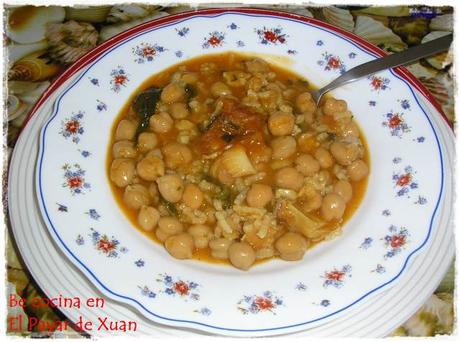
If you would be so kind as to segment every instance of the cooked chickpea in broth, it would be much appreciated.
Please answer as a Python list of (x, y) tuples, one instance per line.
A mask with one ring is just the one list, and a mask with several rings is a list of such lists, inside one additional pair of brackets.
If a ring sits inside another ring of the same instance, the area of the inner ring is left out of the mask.
[(369, 158), (365, 140), (345, 100), (326, 97), (318, 107), (309, 92), (312, 88), (301, 76), (267, 63), (263, 59), (231, 53), (199, 57), (171, 67), (149, 78), (132, 97), (122, 110), (114, 125), (107, 160), (107, 171), (115, 197), (122, 209), (136, 227), (153, 240), (162, 244), (169, 254), (178, 259), (195, 259), (218, 263), (226, 263), (247, 271), (253, 264), (276, 257), (289, 261), (308, 259), (308, 249), (320, 242), (337, 235), (359, 205), (366, 189), (369, 170)]

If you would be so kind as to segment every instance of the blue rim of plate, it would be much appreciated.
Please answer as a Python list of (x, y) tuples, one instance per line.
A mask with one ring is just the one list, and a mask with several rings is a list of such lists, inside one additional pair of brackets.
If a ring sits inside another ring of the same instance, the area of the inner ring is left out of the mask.
[(48, 126), (53, 120), (59, 112), (59, 105), (63, 96), (75, 86), (82, 77), (104, 57), (117, 48), (140, 36), (166, 27), (173, 26), (191, 19), (200, 18), (214, 18), (230, 14), (248, 17), (260, 17), (275, 18), (295, 22), (324, 31), (350, 43), (363, 52), (372, 57), (378, 57), (377, 55), (355, 43), (352, 39), (348, 39), (332, 30), (321, 26), (316, 23), (301, 20), (283, 16), (279, 14), (253, 14), (243, 13), (232, 9), (218, 14), (212, 15), (200, 14), (200, 11), (195, 11), (196, 15), (190, 16), (182, 20), (176, 20), (141, 32), (121, 41), (110, 48), (96, 59), (90, 63), (90, 65), (56, 100), (54, 111), (52, 115), (47, 121), (40, 134), (39, 157), (36, 173), (36, 185), (38, 193), (39, 202), (39, 206), (42, 212), (47, 217), (46, 224), (48, 229), (59, 243), (73, 264), (89, 277), (95, 281), (101, 291), (105, 292), (109, 297), (127, 302), (131, 302), (139, 309), (155, 317), (166, 321), (185, 324), (190, 327), (197, 325), (222, 331), (245, 332), (258, 332), (284, 330), (307, 325), (336, 315), (348, 309), (361, 301), (365, 298), (389, 285), (399, 278), (406, 268), (411, 258), (425, 246), (431, 235), (433, 224), (444, 190), (444, 165), (443, 156), (438, 136), (430, 119), (407, 80), (397, 74), (391, 69), (389, 70), (392, 75), (404, 83), (409, 89), (414, 99), (418, 106), (424, 114), (435, 136), (440, 158), (441, 174), (441, 186), (434, 210), (430, 220), (430, 225), (427, 235), (422, 244), (413, 250), (407, 257), (401, 269), (397, 275), (390, 280), (368, 292), (350, 304), (334, 312), (316, 319), (291, 325), (260, 329), (242, 329), (221, 327), (190, 320), (186, 320), (164, 317), (153, 312), (133, 298), (116, 293), (105, 286), (87, 266), (75, 256), (61, 238), (51, 220), (44, 202), (41, 180), (42, 165), (45, 148), (45, 137)]

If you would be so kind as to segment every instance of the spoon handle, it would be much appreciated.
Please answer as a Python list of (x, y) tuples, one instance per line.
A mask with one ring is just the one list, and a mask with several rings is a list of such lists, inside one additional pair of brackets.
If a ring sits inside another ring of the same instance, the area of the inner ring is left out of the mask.
[(318, 91), (321, 94), (325, 93), (340, 86), (385, 69), (392, 68), (418, 60), (449, 49), (453, 39), (453, 33), (445, 36), (417, 46), (408, 49), (401, 52), (395, 53), (360, 65), (353, 68), (346, 72)]

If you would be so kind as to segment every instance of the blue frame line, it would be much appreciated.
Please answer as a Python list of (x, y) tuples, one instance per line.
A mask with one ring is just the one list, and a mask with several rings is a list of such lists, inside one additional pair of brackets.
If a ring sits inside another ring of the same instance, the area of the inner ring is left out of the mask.
[(365, 294), (350, 304), (330, 314), (308, 321), (291, 325), (260, 329), (242, 329), (221, 327), (195, 321), (170, 318), (162, 316), (151, 311), (135, 299), (116, 293), (105, 286), (90, 269), (77, 258), (62, 240), (52, 222), (45, 204), (42, 188), (42, 166), (45, 148), (45, 137), (48, 126), (58, 114), (60, 102), (64, 95), (69, 91), (104, 57), (115, 49), (142, 35), (196, 18), (204, 18), (208, 19), (228, 15), (238, 15), (248, 17), (263, 17), (279, 19), (295, 22), (315, 28), (324, 31), (350, 43), (366, 54), (374, 57), (378, 56), (366, 50), (358, 45), (353, 41), (325, 28), (319, 27), (315, 24), (294, 19), (279, 17), (275, 15), (261, 14), (248, 14), (229, 11), (215, 15), (198, 15), (147, 30), (135, 35), (128, 39), (114, 46), (94, 61), (90, 67), (63, 92), (56, 102), (54, 115), (48, 121), (42, 130), (40, 140), (40, 155), (37, 176), (39, 195), (41, 207), (49, 223), (48, 229), (51, 225), (52, 231), (66, 251), (73, 258), (74, 264), (81, 266), (87, 275), (91, 276), (97, 284), (114, 298), (119, 298), (123, 299), (127, 302), (131, 301), (146, 312), (153, 316), (166, 321), (181, 323), (186, 323), (192, 327), (197, 325), (224, 331), (247, 332), (257, 332), (281, 330), (293, 328), (319, 321), (335, 315), (349, 308), (375, 292), (390, 284), (400, 276), (406, 268), (412, 256), (424, 247), (431, 235), (434, 219), (438, 210), (444, 188), (444, 164), (442, 152), (439, 140), (433, 125), (429, 117), (418, 100), (413, 90), (407, 81), (390, 69), (392, 75), (406, 84), (419, 107), (426, 117), (435, 136), (440, 158), (441, 166), (441, 187), (434, 211), (431, 217), (429, 230), (425, 239), (421, 245), (409, 254), (400, 271), (397, 275), (390, 280)]

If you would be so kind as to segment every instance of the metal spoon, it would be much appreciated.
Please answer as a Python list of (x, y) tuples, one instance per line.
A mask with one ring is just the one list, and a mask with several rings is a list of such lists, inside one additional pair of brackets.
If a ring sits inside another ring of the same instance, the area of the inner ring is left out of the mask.
[(311, 92), (313, 98), (317, 104), (318, 104), (322, 96), (326, 93), (345, 84), (349, 83), (382, 70), (399, 66), (405, 64), (448, 50), (453, 40), (453, 33), (445, 36), (417, 46), (408, 49), (401, 52), (396, 53), (362, 64), (351, 69), (340, 76), (327, 85), (316, 91)]

